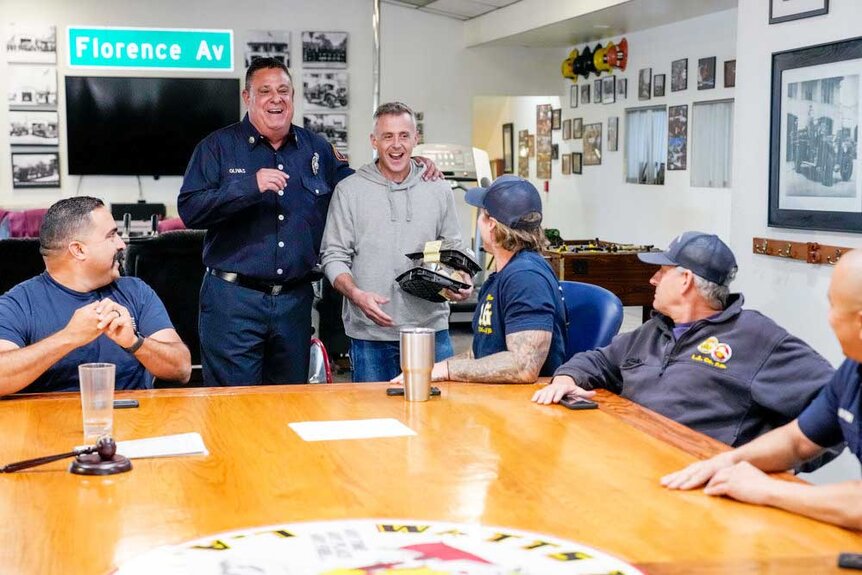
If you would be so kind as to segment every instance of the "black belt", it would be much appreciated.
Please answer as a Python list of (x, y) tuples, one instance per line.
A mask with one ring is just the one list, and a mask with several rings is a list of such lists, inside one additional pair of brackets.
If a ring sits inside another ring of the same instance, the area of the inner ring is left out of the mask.
[(312, 280), (307, 276), (281, 283), (275, 283), (267, 282), (236, 273), (232, 272), (226, 272), (211, 268), (208, 273), (225, 281), (270, 295), (278, 295), (284, 292), (308, 283)]

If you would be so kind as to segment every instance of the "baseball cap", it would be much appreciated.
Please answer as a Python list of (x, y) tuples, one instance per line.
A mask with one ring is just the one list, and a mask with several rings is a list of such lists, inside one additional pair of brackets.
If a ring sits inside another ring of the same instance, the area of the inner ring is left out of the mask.
[(737, 266), (735, 258), (731, 250), (718, 236), (695, 231), (689, 231), (677, 236), (664, 252), (638, 253), (638, 258), (647, 264), (680, 266), (707, 280), (720, 285), (724, 285)]
[(465, 201), (472, 206), (486, 209), (491, 216), (503, 224), (513, 229), (529, 227), (538, 225), (541, 221), (526, 223), (520, 220), (532, 212), (542, 213), (542, 204), (538, 190), (528, 180), (512, 175), (505, 175), (498, 178), (488, 187), (480, 187), (469, 189), (465, 195)]

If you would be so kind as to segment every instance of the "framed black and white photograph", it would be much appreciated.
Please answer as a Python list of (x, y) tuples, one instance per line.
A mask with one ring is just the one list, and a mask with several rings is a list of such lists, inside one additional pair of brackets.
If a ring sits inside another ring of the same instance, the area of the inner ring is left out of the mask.
[(602, 83), (602, 103), (607, 104), (615, 102), (616, 88), (615, 77), (613, 76), (603, 78)]
[(54, 111), (9, 111), (10, 132), (10, 145), (42, 145), (55, 146), (59, 145), (58, 130), (58, 113)]
[(562, 109), (552, 109), (552, 130), (561, 130), (561, 115)]
[(712, 89), (715, 88), (716, 57), (700, 58), (698, 64), (698, 90)]
[(679, 105), (668, 107), (668, 148), (667, 171), (687, 170), (687, 131), (688, 109), (688, 105)]
[(552, 160), (556, 160), (559, 159), (559, 144), (552, 144), (551, 150), (552, 150), (551, 156)]
[(571, 175), (571, 154), (564, 154), (561, 159), (562, 163), (561, 164), (561, 169), (562, 175)]
[(735, 87), (736, 64), (736, 60), (730, 60), (724, 62), (724, 87)]
[(579, 91), (577, 85), (573, 84), (570, 88), (570, 108), (577, 108), (579, 104), (579, 97), (578, 99)]
[(56, 63), (56, 27), (52, 25), (47, 25), (15, 23), (10, 23), (7, 27), (6, 43), (7, 63), (34, 63), (51, 64)]
[(619, 118), (615, 116), (608, 118), (607, 147), (608, 151), (618, 151), (618, 140)]
[(656, 74), (653, 79), (653, 97), (661, 97), (665, 96), (665, 74)]
[(12, 181), (14, 189), (33, 188), (56, 188), (60, 186), (60, 177), (59, 156), (57, 152), (36, 153), (32, 152), (13, 152), (11, 156), (12, 166)]
[(616, 96), (618, 100), (625, 100), (627, 97), (627, 78), (621, 78), (616, 80), (617, 91), (616, 89), (617, 96)]
[(304, 68), (347, 68), (347, 54), (348, 32), (318, 32), (302, 32), (302, 60)]
[(770, 134), (769, 225), (779, 227), (862, 232), (862, 180), (858, 175), (858, 131), (862, 109), (860, 105), (860, 82), (862, 78), (862, 37), (850, 40), (773, 54)]
[(580, 86), (580, 103), (585, 104), (590, 103), (590, 84), (586, 83)]
[(7, 67), (8, 87), (8, 104), (10, 109), (30, 108), (45, 109), (57, 109), (57, 74), (55, 66), (31, 66), (17, 65)]
[(572, 139), (572, 119), (564, 119), (562, 126), (562, 140), (568, 140)]
[(687, 89), (688, 79), (688, 61), (687, 57), (682, 59), (674, 60), (671, 64), (671, 92), (683, 91)]
[(348, 72), (339, 70), (303, 70), (303, 89), (302, 93), (304, 105), (304, 111), (312, 112), (317, 111), (342, 111), (348, 107)]
[(583, 118), (572, 118), (572, 139), (581, 139), (583, 136)]
[(602, 123), (592, 123), (584, 125), (583, 142), (583, 165), (601, 165), (602, 155)]
[(583, 157), (582, 153), (578, 152), (571, 152), (571, 164), (572, 174), (582, 174)]
[(769, 24), (773, 24), (820, 15), (827, 14), (829, 9), (829, 0), (770, 0)]
[(603, 103), (603, 84), (602, 79), (596, 79), (593, 84), (593, 103)]
[(303, 124), (304, 128), (321, 135), (341, 153), (347, 156), (348, 144), (348, 115), (343, 113), (307, 113), (303, 115)]
[(290, 53), (290, 31), (282, 30), (253, 30), (246, 33), (245, 49), (244, 53), (245, 67), (247, 69), (254, 60), (267, 57), (274, 58), (282, 62), (286, 67), (290, 68), (291, 64)]
[(638, 96), (638, 100), (649, 100), (651, 96), (651, 92), (652, 72), (651, 68), (644, 68), (639, 71)]
[(502, 127), (502, 143), (504, 166), (503, 173), (510, 174), (514, 172), (514, 127), (513, 123), (505, 123)]

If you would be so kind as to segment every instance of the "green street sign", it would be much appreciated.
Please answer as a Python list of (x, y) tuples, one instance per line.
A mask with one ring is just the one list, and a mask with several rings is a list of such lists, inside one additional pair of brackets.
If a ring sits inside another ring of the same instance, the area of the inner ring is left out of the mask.
[(70, 68), (156, 69), (233, 71), (233, 30), (206, 30), (85, 27), (70, 26), (67, 30), (69, 62)]

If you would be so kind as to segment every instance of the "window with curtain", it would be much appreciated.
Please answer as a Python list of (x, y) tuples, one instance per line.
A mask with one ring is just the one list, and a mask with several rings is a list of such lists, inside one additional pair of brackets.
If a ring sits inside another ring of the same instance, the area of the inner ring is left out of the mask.
[(692, 109), (690, 157), (691, 187), (709, 187), (726, 188), (731, 186), (732, 178), (733, 111), (733, 100), (694, 103)]
[(652, 108), (640, 108), (626, 110), (626, 181), (630, 183), (649, 184), (663, 184), (667, 154), (667, 112), (665, 107), (656, 107)]

